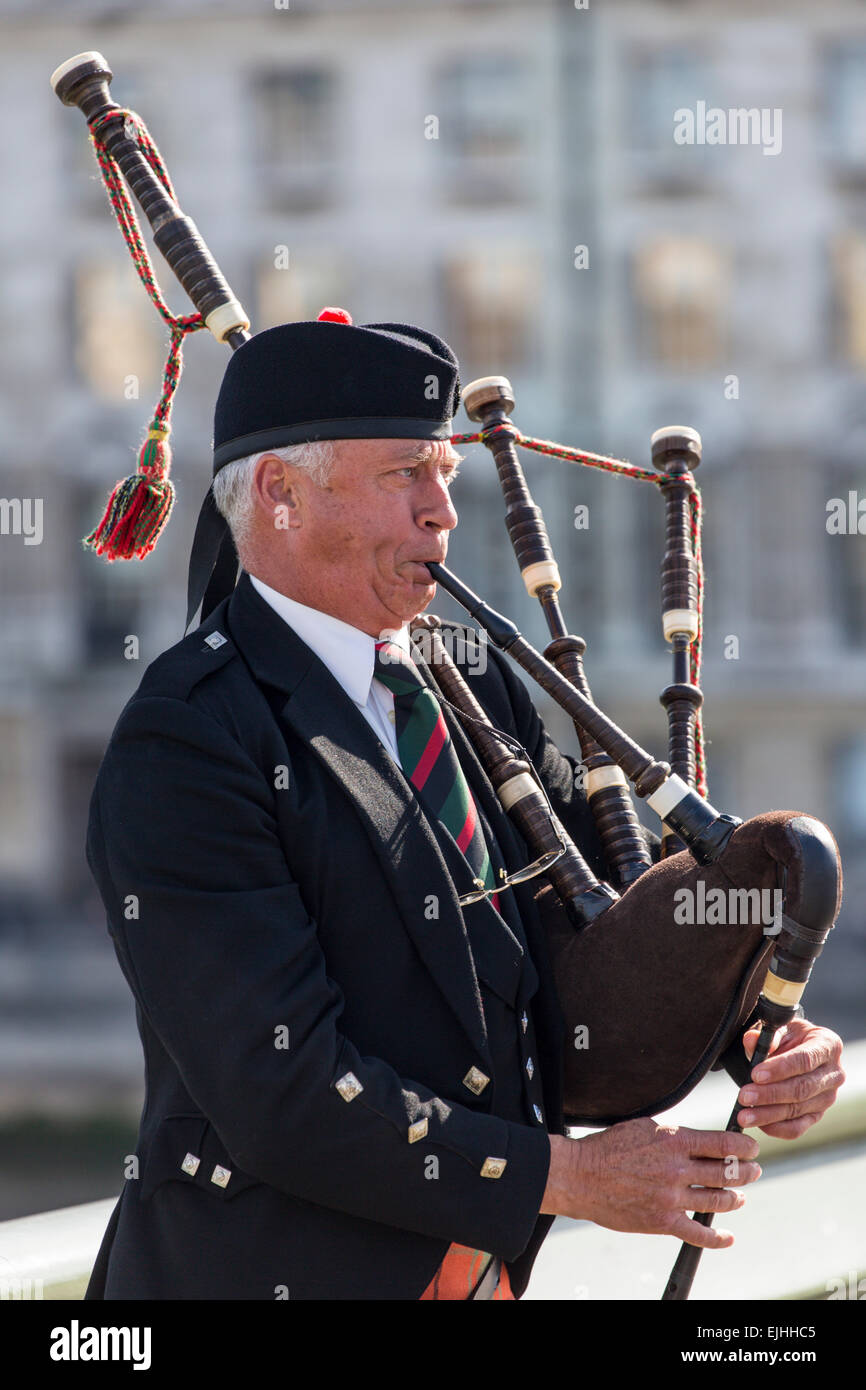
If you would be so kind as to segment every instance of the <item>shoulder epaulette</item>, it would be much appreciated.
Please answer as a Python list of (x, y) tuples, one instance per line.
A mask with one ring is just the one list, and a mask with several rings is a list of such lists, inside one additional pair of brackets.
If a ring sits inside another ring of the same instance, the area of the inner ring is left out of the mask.
[(163, 696), (185, 700), (197, 684), (222, 667), (238, 655), (235, 645), (221, 626), (209, 623), (203, 625), (160, 654), (146, 669), (137, 693), (143, 696)]

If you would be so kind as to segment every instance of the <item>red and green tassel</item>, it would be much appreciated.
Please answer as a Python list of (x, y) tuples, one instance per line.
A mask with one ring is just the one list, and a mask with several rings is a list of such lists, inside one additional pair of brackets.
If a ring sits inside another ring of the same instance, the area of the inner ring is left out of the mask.
[(160, 156), (141, 120), (132, 112), (117, 107), (91, 124), (91, 137), (112, 207), (138, 272), (150, 298), (170, 328), (171, 341), (163, 375), (162, 393), (140, 452), (136, 473), (116, 483), (100, 523), (82, 543), (108, 560), (142, 558), (152, 550), (167, 521), (175, 499), (175, 488), (169, 477), (171, 454), (169, 443), (172, 399), (182, 371), (182, 346), (185, 335), (205, 327), (200, 314), (173, 316), (161, 294), (133, 207), (126, 194), (117, 165), (100, 138), (104, 126), (112, 120), (124, 120), (126, 136), (135, 139), (172, 199), (175, 195)]
[(170, 514), (175, 496), (174, 486), (168, 475), (172, 453), (167, 442), (169, 430), (153, 425), (148, 432), (140, 453), (137, 473), (116, 483), (101, 521), (83, 543), (108, 560), (142, 558), (152, 550)]

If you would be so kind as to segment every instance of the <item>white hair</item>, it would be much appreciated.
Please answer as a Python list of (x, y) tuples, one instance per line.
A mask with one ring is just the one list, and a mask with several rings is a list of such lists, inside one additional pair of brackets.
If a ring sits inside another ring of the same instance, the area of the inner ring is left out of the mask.
[(296, 467), (306, 469), (317, 484), (322, 485), (327, 483), (335, 461), (334, 440), (322, 440), (264, 450), (238, 459), (224, 466), (213, 479), (213, 493), (217, 508), (229, 525), (239, 556), (249, 540), (254, 516), (254, 505), (252, 487), (254, 472), (260, 460), (268, 454), (274, 454), (283, 461)]

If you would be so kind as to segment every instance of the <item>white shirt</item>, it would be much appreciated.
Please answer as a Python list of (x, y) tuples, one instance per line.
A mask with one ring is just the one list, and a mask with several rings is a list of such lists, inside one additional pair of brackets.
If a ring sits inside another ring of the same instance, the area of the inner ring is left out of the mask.
[[(300, 603), (280, 593), (250, 573), (250, 579), (257, 592), (319, 657), (355, 704), (400, 767), (395, 725), (393, 693), (373, 675), (374, 667), (375, 638), (338, 618)], [(380, 640), (386, 638), (396, 644), (411, 658), (412, 650), (408, 624), (382, 632)]]

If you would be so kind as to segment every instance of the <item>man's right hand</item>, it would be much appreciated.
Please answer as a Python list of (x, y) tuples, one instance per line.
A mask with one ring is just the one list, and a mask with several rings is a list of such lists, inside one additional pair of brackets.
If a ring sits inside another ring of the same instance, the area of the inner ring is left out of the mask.
[(754, 1139), (739, 1132), (707, 1131), (660, 1125), (648, 1118), (623, 1122), (606, 1130), (577, 1140), (550, 1134), (551, 1162), (540, 1214), (552, 1214), (587, 1220), (621, 1232), (664, 1234), (712, 1250), (733, 1245), (734, 1234), (696, 1223), (686, 1213), (734, 1211), (744, 1204), (744, 1195), (731, 1190), (756, 1181), (762, 1171), (755, 1161), (760, 1148)]

